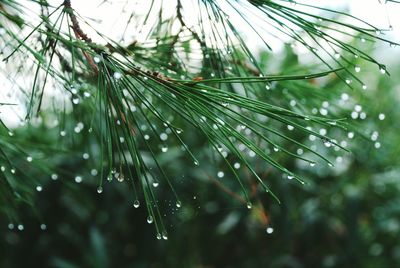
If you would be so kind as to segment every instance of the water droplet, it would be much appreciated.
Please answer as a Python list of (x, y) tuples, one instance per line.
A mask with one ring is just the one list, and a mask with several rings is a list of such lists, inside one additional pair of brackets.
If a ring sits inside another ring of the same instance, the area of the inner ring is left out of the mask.
[(246, 205), (248, 209), (252, 209), (252, 203), (251, 202), (247, 202), (247, 204)]
[(66, 131), (60, 131), (60, 136), (64, 137), (65, 135), (66, 137)]
[(27, 159), (28, 162), (32, 162), (33, 158), (30, 156), (28, 156)]
[(180, 200), (179, 199), (176, 203), (176, 207), (179, 208), (180, 208), (182, 204)]
[(294, 176), (292, 175), (287, 175), (287, 178), (290, 180), (294, 178)]
[(361, 71), (361, 67), (357, 65), (354, 67), (355, 71), (355, 72), (359, 73)]
[(75, 179), (76, 184), (77, 183), (81, 183), (82, 181), (82, 177), (80, 176), (76, 176)]
[(224, 172), (222, 171), (218, 171), (217, 174), (218, 179), (219, 178), (223, 178), (224, 176)]
[(58, 179), (58, 175), (54, 173), (52, 174), (51, 175), (51, 179), (53, 180), (57, 180)]
[(47, 228), (46, 224), (41, 224), (40, 227), (40, 229), (44, 231), (44, 230), (48, 229)]
[(77, 105), (78, 103), (79, 105), (80, 99), (77, 97), (72, 99), (73, 104)]
[(162, 237), (164, 240), (168, 240), (168, 236), (166, 231), (163, 231), (162, 233)]
[(159, 241), (160, 240), (162, 239), (162, 235), (159, 233), (157, 233), (156, 237)]
[(1, 166), (0, 169), (3, 173), (6, 169), (4, 166)]
[(311, 162), (309, 163), (310, 167), (313, 167), (317, 164), (315, 162)]
[(163, 145), (161, 148), (161, 151), (164, 153), (168, 151), (168, 146), (167, 145)]
[(99, 193), (99, 194), (103, 192), (103, 189), (100, 185), (97, 189), (97, 193)]
[(375, 142), (374, 146), (377, 150), (378, 149), (381, 147), (381, 143), (379, 142)]
[(199, 162), (196, 160), (194, 160), (194, 165), (199, 166)]
[(14, 134), (14, 133), (10, 131), (8, 132), (9, 136), (13, 136)]
[(280, 151), (279, 150), (277, 147), (275, 147), (272, 149), (276, 152)]
[(10, 170), (12, 174), (15, 174), (16, 172), (17, 171), (13, 168)]
[(162, 133), (160, 134), (160, 138), (162, 141), (166, 141), (168, 139), (168, 135), (166, 133)]
[(147, 222), (150, 224), (153, 223), (153, 218), (150, 214), (147, 218)]
[(90, 157), (88, 153), (84, 153), (82, 156), (84, 160), (85, 159), (86, 160), (90, 158), (88, 157)]
[(119, 79), (121, 79), (122, 75), (122, 74), (118, 72), (114, 72), (113, 77), (118, 80)]
[(157, 188), (159, 186), (159, 182), (154, 182), (152, 183), (153, 187)]
[(98, 173), (97, 169), (91, 169), (90, 173), (91, 173), (92, 176), (96, 176)]
[(135, 200), (133, 203), (134, 208), (139, 208), (140, 204), (140, 201), (139, 200)]
[(368, 89), (367, 88), (367, 87), (364, 83), (362, 86), (363, 91), (364, 90)]
[(24, 230), (24, 225), (20, 224), (17, 226), (18, 231), (19, 230), (20, 231)]
[(342, 56), (337, 52), (334, 54), (334, 56), (337, 60), (338, 59)]
[(122, 174), (116, 173), (115, 176), (118, 182), (123, 182), (125, 179), (124, 175), (121, 173)]
[(385, 114), (381, 113), (380, 113), (378, 117), (380, 121), (381, 120), (384, 120), (385, 118)]
[(100, 57), (96, 56), (93, 58), (93, 59), (95, 63), (99, 63), (101, 61)]
[(272, 227), (267, 227), (266, 230), (267, 234), (272, 234), (274, 230)]
[(382, 65), (379, 67), (379, 69), (381, 73), (381, 74), (385, 74), (386, 72), (386, 67)]
[(239, 164), (241, 163), (236, 162), (235, 164), (234, 162), (234, 167), (235, 169), (239, 169), (241, 165)]
[(36, 191), (41, 192), (42, 190), (42, 186), (38, 185), (40, 186), (36, 186)]

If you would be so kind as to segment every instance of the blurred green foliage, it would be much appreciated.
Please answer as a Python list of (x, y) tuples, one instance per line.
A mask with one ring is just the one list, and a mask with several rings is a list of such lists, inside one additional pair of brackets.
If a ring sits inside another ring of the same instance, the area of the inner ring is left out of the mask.
[[(167, 241), (155, 239), (155, 229), (146, 222), (147, 212), (143, 204), (134, 209), (131, 189), (126, 184), (115, 181), (105, 183), (103, 193), (97, 194), (98, 175), (89, 175), (94, 162), (82, 158), (82, 148), (93, 147), (86, 134), (71, 134), (72, 145), (65, 154), (59, 152), (47, 156), (35, 155), (34, 145), (39, 140), (47, 140), (49, 148), (60, 148), (58, 127), (48, 130), (44, 127), (48, 114), (34, 127), (16, 129), (15, 135), (26, 142), (25, 150), (32, 153), (35, 161), (43, 161), (39, 166), (61, 171), (55, 181), (38, 172), (35, 179), (44, 188), (35, 195), (35, 212), (29, 207), (21, 207), (21, 216), (12, 222), (6, 218), (0, 218), (0, 267), (276, 267), (398, 267), (400, 263), (400, 198), (399, 161), (400, 147), (398, 119), (400, 115), (398, 78), (395, 74), (389, 79), (379, 74), (375, 67), (362, 66), (361, 75), (370, 77), (366, 91), (353, 90), (333, 76), (323, 81), (311, 81), (306, 83), (320, 83), (320, 89), (310, 90), (310, 98), (297, 99), (300, 110), (302, 102), (315, 102), (315, 109), (326, 108), (333, 117), (347, 117), (353, 127), (348, 133), (328, 133), (343, 138), (342, 142), (352, 153), (335, 152), (307, 136), (298, 136), (307, 144), (318, 146), (336, 163), (334, 167), (319, 165), (311, 167), (283, 154), (281, 161), (307, 179), (305, 187), (289, 180), (254, 158), (253, 165), (271, 185), (282, 201), (281, 206), (269, 196), (257, 191), (252, 192), (253, 208), (249, 210), (236, 193), (238, 189), (226, 173), (223, 179), (217, 176), (220, 161), (204, 153), (201, 167), (194, 167), (191, 159), (183, 158), (180, 148), (169, 147), (168, 154), (161, 156), (160, 161), (178, 176), (172, 180), (182, 201), (182, 208), (177, 208), (170, 191), (161, 185), (156, 190), (169, 235)], [(286, 87), (284, 82), (275, 84), (270, 91), (264, 91), (265, 97), (277, 100), (287, 100), (296, 95), (296, 90), (303, 90), (302, 84)], [(298, 59), (288, 48), (280, 62), (282, 70), (298, 65)], [(196, 140), (190, 145), (199, 153), (205, 146), (205, 140)], [(240, 173), (251, 187), (255, 180), (243, 169)], [(83, 178), (83, 183), (75, 183), (74, 178), (79, 173)], [(391, 70), (393, 74), (400, 73), (400, 66), (394, 66)], [(195, 133), (185, 130), (184, 137), (191, 137)], [(267, 63), (269, 55), (264, 53), (261, 57)], [(356, 120), (351, 117), (355, 110), (358, 114)], [(74, 112), (77, 122), (80, 112)]]

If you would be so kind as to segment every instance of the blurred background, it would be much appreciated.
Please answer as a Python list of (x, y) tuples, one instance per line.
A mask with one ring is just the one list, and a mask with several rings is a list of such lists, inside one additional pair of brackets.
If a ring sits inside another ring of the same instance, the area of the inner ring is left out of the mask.
[[(50, 125), (56, 115), (46, 112), (32, 125), (15, 128), (15, 134), (35, 161), (43, 161), (40, 165), (45, 170), (47, 165), (55, 168), (47, 175), (31, 168), (24, 159), (11, 156), (12, 161), (26, 168), (27, 174), (44, 178), (33, 178), (42, 182), (36, 188), (34, 207), (21, 207), (19, 221), (11, 221), (5, 217), (0, 217), (0, 267), (7, 267), (284, 267), (400, 267), (400, 125), (398, 121), (400, 114), (400, 75), (399, 48), (366, 43), (365, 48), (386, 64), (391, 76), (381, 75), (375, 66), (363, 65), (360, 75), (369, 87), (365, 90), (353, 90), (333, 75), (322, 81), (299, 82), (299, 87), (306, 83), (313, 87), (316, 83), (320, 90), (309, 90), (309, 96), (296, 98), (297, 86), (288, 87), (284, 84), (275, 84), (265, 99), (296, 99), (299, 104), (313, 100), (311, 113), (320, 113), (324, 108), (334, 117), (346, 117), (353, 127), (340, 135), (340, 144), (352, 152), (342, 154), (325, 152), (336, 163), (333, 167), (318, 165), (310, 167), (283, 155), (280, 161), (304, 177), (307, 183), (303, 186), (286, 179), (256, 159), (251, 162), (263, 179), (271, 181), (271, 186), (281, 200), (282, 204), (256, 191), (250, 192), (254, 207), (250, 209), (237, 193), (238, 189), (221, 167), (207, 156), (205, 140), (195, 138), (190, 147), (201, 155), (204, 149), (201, 169), (193, 166), (192, 159), (187, 159), (179, 148), (169, 147), (167, 156), (160, 154), (160, 160), (170, 172), (177, 175), (173, 178), (175, 189), (180, 195), (182, 206), (178, 208), (167, 187), (155, 187), (168, 232), (168, 240), (157, 240), (153, 224), (147, 222), (147, 212), (143, 204), (135, 208), (131, 190), (126, 184), (115, 181), (106, 184), (101, 194), (97, 193), (98, 172), (95, 168), (96, 158), (82, 156), (82, 147), (94, 151), (98, 149), (86, 135), (72, 134), (68, 144), (60, 144), (59, 127)], [(268, 70), (268, 62), (274, 61), (274, 68), (288, 71), (301, 65), (300, 52), (288, 45), (280, 48), (278, 54), (259, 52), (259, 58)], [(81, 110), (71, 113), (65, 129), (73, 129), (82, 119)], [(315, 145), (313, 137), (304, 135), (296, 138), (311, 146), (320, 146), (319, 151), (328, 150), (322, 145)], [(250, 188), (254, 186), (255, 180), (244, 168), (241, 173)], [(62, 150), (54, 152), (49, 149), (45, 158), (38, 149), (39, 139), (41, 148), (57, 148)], [(197, 134), (192, 130), (181, 134), (189, 140)], [(361, 8), (350, 5), (352, 12)], [(76, 174), (80, 174), (82, 181), (78, 183)], [(361, 38), (348, 42), (361, 43)], [(392, 22), (395, 31), (400, 25)]]

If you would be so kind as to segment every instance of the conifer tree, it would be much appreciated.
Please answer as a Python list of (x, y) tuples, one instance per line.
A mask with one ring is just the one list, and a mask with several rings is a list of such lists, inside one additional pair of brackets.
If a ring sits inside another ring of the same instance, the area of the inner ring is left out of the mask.
[[(310, 182), (282, 159), (291, 158), (311, 168), (317, 165), (334, 166), (332, 158), (349, 152), (345, 144), (338, 141), (360, 130), (343, 115), (344, 107), (330, 105), (330, 100), (337, 97), (337, 92), (330, 90), (330, 86), (340, 80), (343, 86), (355, 92), (364, 92), (368, 86), (359, 75), (361, 68), (374, 65), (378, 73), (389, 75), (385, 65), (368, 53), (363, 44), (378, 42), (394, 46), (398, 44), (385, 38), (385, 32), (392, 28), (380, 29), (345, 12), (289, 0), (255, 0), (149, 1), (125, 2), (121, 6), (105, 0), (93, 7), (92, 19), (79, 14), (80, 1), (0, 0), (0, 75), (7, 98), (0, 100), (1, 129), (0, 134), (0, 211), (12, 221), (17, 222), (22, 207), (33, 204), (36, 195), (52, 180), (87, 184), (101, 195), (109, 183), (119, 182), (129, 189), (134, 208), (143, 207), (147, 210), (147, 222), (154, 223), (157, 238), (167, 239), (167, 228), (163, 220), (166, 204), (158, 199), (157, 187), (168, 188), (173, 205), (178, 209), (186, 205), (177, 189), (178, 177), (184, 175), (176, 165), (181, 165), (201, 179), (210, 180), (221, 190), (251, 209), (258, 196), (266, 195), (268, 202), (280, 202), (280, 194), (272, 186), (283, 177), (290, 183), (306, 184)], [(311, 62), (281, 67), (272, 49), (277, 42), (282, 43), (288, 57), (297, 58), (296, 51), (306, 50)], [(112, 37), (104, 33), (95, 11), (105, 6), (113, 10), (108, 15), (117, 21)], [(269, 220), (263, 210), (258, 208), (265, 223)], [(83, 165), (86, 169), (76, 172), (74, 167)], [(183, 181), (189, 189), (191, 181)], [(12, 111), (7, 117), (3, 111)]]

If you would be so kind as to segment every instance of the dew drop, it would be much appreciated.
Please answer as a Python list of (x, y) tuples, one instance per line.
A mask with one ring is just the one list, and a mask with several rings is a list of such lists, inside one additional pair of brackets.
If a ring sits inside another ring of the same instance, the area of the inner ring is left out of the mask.
[(162, 239), (162, 235), (159, 233), (157, 233), (156, 237), (159, 241), (160, 240)]
[(97, 56), (96, 55), (93, 59), (95, 63), (99, 63), (100, 62), (100, 58)]
[(367, 87), (364, 83), (362, 86), (363, 91), (364, 90), (368, 89), (367, 88)]
[(40, 229), (44, 231), (45, 230), (47, 229), (47, 225), (45, 224), (41, 224), (40, 227)]
[(118, 72), (114, 72), (113, 77), (118, 80), (119, 79), (121, 79), (122, 75), (122, 74)]
[(241, 163), (236, 162), (235, 164), (234, 162), (234, 167), (235, 169), (239, 169), (241, 165), (239, 164)]
[(381, 74), (385, 74), (386, 72), (386, 67), (384, 66), (380, 66), (379, 69), (381, 73)]
[(313, 167), (317, 164), (315, 162), (311, 162), (309, 163), (310, 167)]
[(36, 186), (36, 191), (41, 192), (42, 190), (42, 186), (38, 185), (40, 186)]
[(140, 204), (140, 201), (139, 200), (135, 200), (133, 203), (134, 208), (139, 208)]
[(179, 199), (176, 203), (176, 207), (179, 208), (180, 208), (182, 204), (180, 200)]
[(162, 236), (162, 237), (164, 240), (168, 240), (168, 237), (167, 232), (163, 231)]
[(378, 117), (380, 121), (381, 120), (384, 120), (385, 118), (385, 114), (381, 113), (380, 113)]
[(97, 193), (101, 194), (103, 191), (103, 189), (100, 185), (97, 189)]
[(159, 186), (159, 182), (154, 182), (152, 183), (153, 187), (157, 188)]
[(194, 165), (199, 166), (199, 162), (196, 160), (194, 160)]
[(77, 183), (81, 183), (82, 181), (82, 177), (80, 176), (76, 176), (75, 179), (76, 184)]
[(161, 151), (164, 153), (168, 151), (168, 146), (164, 145), (161, 147)]
[(274, 231), (275, 230), (271, 227), (267, 227), (266, 230), (267, 234), (272, 234)]
[(168, 135), (166, 133), (162, 133), (160, 134), (160, 138), (162, 141), (166, 141), (168, 139)]
[(28, 162), (32, 162), (33, 158), (30, 156), (28, 156), (27, 159)]
[(52, 174), (51, 175), (51, 179), (53, 180), (57, 180), (58, 179), (58, 175), (54, 173)]
[(16, 172), (17, 171), (13, 168), (10, 170), (12, 174), (15, 174)]
[(84, 153), (82, 156), (84, 160), (85, 159), (86, 160), (90, 158), (88, 157), (90, 157), (88, 153)]
[(19, 230), (20, 231), (24, 230), (24, 225), (20, 224), (17, 226), (18, 231)]
[(92, 176), (94, 176), (98, 175), (98, 173), (97, 169), (91, 169), (91, 171), (90, 172)]
[(147, 223), (151, 224), (152, 222), (153, 224), (153, 218), (150, 214), (147, 218)]
[(222, 171), (218, 171), (217, 174), (218, 179), (219, 178), (223, 178), (224, 176), (224, 172)]
[(361, 71), (361, 67), (357, 65), (354, 67), (355, 71), (355, 72), (359, 73)]
[(247, 202), (247, 204), (246, 205), (248, 209), (252, 209), (252, 203), (251, 202)]

